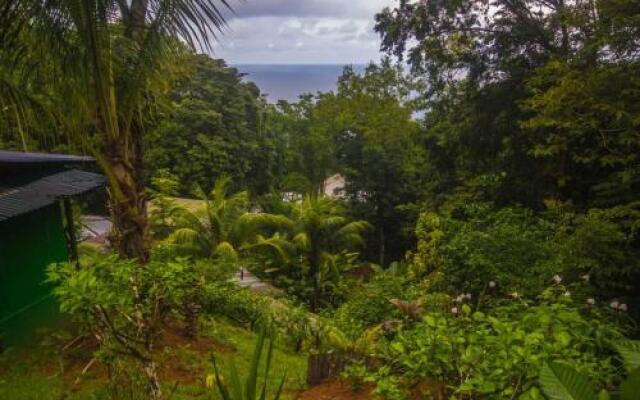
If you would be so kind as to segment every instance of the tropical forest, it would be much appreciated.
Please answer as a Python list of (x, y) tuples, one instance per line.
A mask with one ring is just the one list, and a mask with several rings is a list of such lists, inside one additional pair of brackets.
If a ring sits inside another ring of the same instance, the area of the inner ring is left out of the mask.
[[(640, 2), (636, 0), (243, 0), (0, 0), (0, 400), (436, 400), (640, 400)], [(299, 59), (301, 71), (334, 59), (339, 69), (329, 84), (279, 98), (234, 59), (243, 45), (256, 64), (270, 64), (280, 78), (276, 88), (300, 79), (270, 54), (313, 54), (307, 47), (322, 43), (317, 58)], [(363, 49), (371, 53), (367, 62), (342, 62)], [(372, 12), (352, 23), (339, 24), (365, 8)], [(353, 41), (332, 39), (353, 30)], [(283, 35), (303, 31), (307, 41)]]

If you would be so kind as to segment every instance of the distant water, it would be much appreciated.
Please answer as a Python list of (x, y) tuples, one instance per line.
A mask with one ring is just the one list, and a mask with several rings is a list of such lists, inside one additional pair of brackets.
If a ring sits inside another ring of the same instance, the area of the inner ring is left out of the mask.
[[(257, 84), (262, 93), (266, 94), (269, 101), (274, 103), (281, 99), (292, 102), (297, 100), (300, 94), (308, 93), (325, 92), (336, 89), (338, 79), (342, 74), (344, 65), (248, 65), (233, 65), (241, 72), (248, 75), (244, 78)], [(365, 65), (353, 65), (355, 72), (364, 72)]]

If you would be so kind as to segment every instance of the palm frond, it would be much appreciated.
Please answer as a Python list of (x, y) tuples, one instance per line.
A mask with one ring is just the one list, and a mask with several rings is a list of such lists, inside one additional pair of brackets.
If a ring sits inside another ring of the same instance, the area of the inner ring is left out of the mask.
[(188, 228), (179, 228), (169, 235), (167, 242), (174, 244), (180, 249), (183, 249), (190, 253), (205, 255), (211, 254), (212, 250), (210, 242), (198, 231)]
[(282, 231), (289, 231), (293, 225), (293, 221), (286, 217), (281, 215), (276, 215), (264, 213), (245, 213), (238, 218), (233, 226), (233, 230), (231, 236), (236, 243), (246, 243), (254, 240), (257, 234), (263, 234), (269, 232)]
[(225, 241), (218, 244), (214, 251), (214, 255), (223, 259), (227, 261), (234, 261), (238, 259), (238, 254), (234, 246), (230, 243)]
[(279, 234), (275, 234), (268, 238), (258, 235), (255, 242), (243, 245), (243, 249), (251, 251), (256, 251), (259, 253), (263, 253), (267, 252), (281, 263), (286, 264), (290, 262), (292, 255), (295, 255), (295, 248), (286, 238), (279, 235)]
[(299, 248), (305, 251), (310, 249), (312, 244), (309, 235), (305, 232), (301, 232), (299, 233), (293, 237), (292, 242)]
[(615, 348), (622, 357), (624, 361), (624, 365), (627, 372), (630, 372), (640, 368), (640, 341), (629, 340), (625, 340), (614, 344)]
[(346, 247), (348, 249), (361, 249), (366, 246), (366, 242), (363, 237), (359, 234), (353, 233), (354, 234), (349, 234), (341, 236), (340, 241), (342, 246)]
[(337, 229), (347, 223), (346, 217), (339, 215), (326, 215), (326, 218), (321, 220), (321, 225), (322, 229), (329, 231), (333, 231)]
[(185, 208), (180, 206), (176, 206), (169, 211), (169, 213), (174, 222), (177, 227), (182, 228), (188, 228), (199, 232), (203, 235), (209, 230), (205, 225), (201, 216), (196, 212), (191, 211)]
[(336, 236), (339, 237), (344, 235), (355, 234), (361, 234), (373, 228), (368, 222), (364, 221), (354, 221), (348, 223), (343, 226), (336, 232)]
[(214, 204), (224, 204), (225, 200), (226, 200), (228, 188), (231, 182), (231, 177), (224, 175), (217, 178), (209, 196)]

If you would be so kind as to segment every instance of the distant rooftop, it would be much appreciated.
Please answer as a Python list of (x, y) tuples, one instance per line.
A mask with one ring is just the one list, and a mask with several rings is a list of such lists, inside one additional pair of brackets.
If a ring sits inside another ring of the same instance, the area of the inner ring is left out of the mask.
[(58, 154), (32, 153), (28, 152), (6, 151), (0, 149), (0, 165), (13, 165), (15, 166), (37, 164), (58, 164), (71, 163), (94, 162), (94, 158), (87, 156), (82, 156)]

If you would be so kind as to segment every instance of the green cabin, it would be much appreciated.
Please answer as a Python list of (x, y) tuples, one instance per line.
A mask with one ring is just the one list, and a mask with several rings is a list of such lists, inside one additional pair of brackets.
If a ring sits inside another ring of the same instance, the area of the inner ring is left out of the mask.
[(105, 177), (90, 171), (96, 168), (94, 160), (89, 157), (0, 151), (0, 349), (26, 341), (34, 335), (38, 328), (56, 319), (57, 307), (51, 296), (50, 289), (44, 282), (46, 266), (52, 263), (65, 261), (74, 256), (76, 242), (73, 232), (70, 199), (89, 194), (105, 186)]

